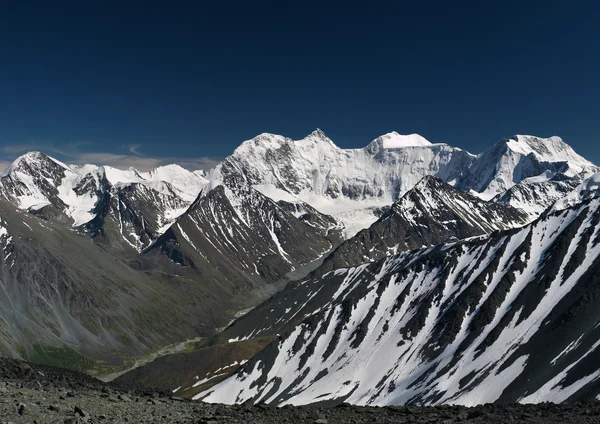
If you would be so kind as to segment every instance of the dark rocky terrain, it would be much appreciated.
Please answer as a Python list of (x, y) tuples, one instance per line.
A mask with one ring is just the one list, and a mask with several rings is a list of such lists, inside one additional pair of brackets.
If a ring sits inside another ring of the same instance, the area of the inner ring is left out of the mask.
[(593, 400), (569, 404), (507, 405), (486, 405), (469, 408), (457, 406), (423, 407), (358, 407), (345, 404), (332, 408), (316, 406), (274, 408), (261, 405), (246, 405), (228, 406), (189, 401), (172, 395), (168, 392), (145, 391), (132, 386), (103, 383), (86, 375), (58, 368), (36, 365), (9, 359), (0, 359), (0, 423), (156, 423), (257, 423), (310, 423), (321, 424), (344, 423), (580, 423), (600, 423), (600, 402)]

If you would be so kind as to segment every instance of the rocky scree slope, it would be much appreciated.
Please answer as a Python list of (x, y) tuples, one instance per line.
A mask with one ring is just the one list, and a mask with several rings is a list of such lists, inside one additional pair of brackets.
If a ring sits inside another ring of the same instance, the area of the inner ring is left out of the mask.
[[(350, 269), (343, 268), (297, 284), (307, 292), (302, 301), (288, 299), (286, 313), (278, 318), (291, 324), (281, 329), (280, 338), (243, 365), (239, 373), (196, 396), (210, 402), (241, 403), (248, 401), (277, 405), (325, 402), (329, 405), (344, 402), (362, 405), (422, 404), (432, 405), (450, 403), (469, 405), (490, 402), (562, 402), (598, 396), (598, 321), (597, 291), (600, 272), (600, 199), (596, 198), (563, 211), (545, 216), (525, 227), (471, 240), (413, 251)], [(301, 324), (296, 324), (293, 317), (301, 317)]]

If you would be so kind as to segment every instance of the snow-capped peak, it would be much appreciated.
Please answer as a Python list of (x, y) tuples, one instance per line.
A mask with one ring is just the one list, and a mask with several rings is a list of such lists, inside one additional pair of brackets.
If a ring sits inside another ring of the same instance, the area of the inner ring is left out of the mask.
[(25, 166), (36, 168), (40, 168), (44, 167), (44, 163), (53, 163), (63, 168), (70, 170), (68, 166), (61, 162), (45, 154), (38, 151), (33, 151), (25, 153), (16, 159), (1, 173), (0, 172), (0, 177), (5, 177), (11, 174), (15, 171), (21, 170)]
[(245, 141), (239, 146), (234, 151), (233, 155), (243, 156), (249, 153), (253, 153), (257, 150), (263, 150), (276, 149), (278, 148), (287, 141), (291, 141), (291, 140), (283, 136), (270, 133), (261, 133), (253, 138)]
[(548, 138), (544, 138), (527, 135), (516, 135), (504, 141), (509, 149), (516, 153), (523, 155), (534, 154), (538, 160), (546, 162), (568, 162), (570, 166), (575, 167), (575, 172), (580, 172), (583, 168), (594, 165), (589, 161), (579, 155), (566, 143), (559, 136), (553, 136)]
[(318, 128), (302, 139), (296, 140), (280, 135), (269, 133), (262, 133), (251, 139), (245, 141), (235, 150), (233, 155), (244, 156), (248, 155), (255, 156), (262, 156), (265, 152), (279, 149), (285, 146), (296, 149), (315, 151), (328, 150), (339, 150), (332, 140), (327, 137), (323, 131)]
[[(108, 166), (84, 165), (67, 165), (43, 153), (34, 151), (26, 153), (15, 160), (0, 176), (0, 195), (16, 203), (19, 208), (29, 210), (38, 210), (48, 205), (52, 205), (62, 211), (73, 220), (73, 226), (78, 227), (92, 220), (95, 215), (95, 207), (101, 196), (103, 181), (107, 182), (113, 189), (134, 184), (141, 184), (168, 197), (176, 196), (179, 200), (174, 202), (177, 214), (183, 209), (182, 204), (186, 205), (192, 202), (207, 183), (201, 173), (189, 171), (178, 165), (169, 165), (156, 168), (149, 172), (141, 172), (132, 167), (124, 170)], [(166, 211), (167, 216), (175, 215), (175, 211)]]
[(442, 180), (431, 175), (425, 175), (420, 181), (414, 186), (412, 190), (415, 190), (420, 191), (427, 188), (436, 187), (440, 188), (440, 183), (443, 187), (443, 182)]
[(312, 132), (303, 139), (298, 141), (300, 143), (304, 143), (308, 142), (316, 144), (324, 143), (330, 147), (338, 148), (329, 137), (328, 138), (321, 129), (318, 128)]
[(415, 133), (407, 135), (401, 135), (394, 131), (379, 137), (382, 141), (382, 147), (385, 149), (390, 149), (410, 147), (419, 146), (429, 146), (432, 144), (426, 139), (420, 135)]
[(365, 150), (374, 154), (382, 150), (401, 149), (412, 147), (425, 147), (432, 146), (432, 143), (420, 135), (415, 133), (406, 135), (400, 134), (394, 131), (393, 131), (377, 138), (364, 148)]

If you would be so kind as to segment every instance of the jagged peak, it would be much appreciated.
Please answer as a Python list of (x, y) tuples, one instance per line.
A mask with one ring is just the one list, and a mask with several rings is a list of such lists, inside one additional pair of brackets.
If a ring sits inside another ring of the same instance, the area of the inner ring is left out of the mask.
[(253, 151), (257, 149), (269, 149), (276, 148), (280, 147), (286, 138), (280, 135), (265, 132), (258, 135), (241, 143), (234, 151), (233, 155), (243, 155)]
[(436, 186), (441, 184), (442, 185), (446, 186), (451, 187), (451, 186), (439, 178), (432, 175), (426, 175), (415, 185), (415, 189), (416, 188), (435, 185)]
[(399, 199), (392, 205), (392, 210), (397, 213), (413, 207), (414, 203), (418, 199), (429, 198), (427, 199), (438, 198), (445, 192), (458, 190), (435, 176), (428, 175), (421, 179), (418, 183), (409, 190)]
[(308, 135), (320, 138), (328, 138), (325, 134), (320, 128), (317, 128)]
[(418, 198), (437, 199), (447, 199), (451, 202), (458, 198), (461, 198), (476, 203), (480, 203), (483, 201), (477, 197), (456, 188), (455, 187), (439, 178), (432, 175), (426, 175), (414, 186), (395, 202), (394, 207), (399, 208), (406, 203), (411, 204), (413, 200)]
[[(600, 170), (591, 162), (581, 156), (568, 144), (562, 138), (555, 136), (546, 138), (528, 135), (515, 135), (499, 141), (478, 156), (479, 163), (476, 171), (486, 173), (488, 169), (497, 169), (504, 168), (506, 174), (510, 166), (515, 166), (527, 157), (540, 165), (535, 165), (540, 171), (544, 168), (561, 173), (568, 177), (574, 177), (581, 174), (582, 178)], [(508, 174), (498, 184), (491, 182), (487, 193), (480, 197), (490, 199), (499, 193), (511, 187)], [(536, 176), (529, 172), (525, 177)], [(494, 190), (490, 189), (494, 185)], [(479, 193), (484, 193), (478, 189)]]
[(303, 139), (297, 142), (311, 142), (317, 144), (325, 143), (327, 145), (337, 148), (334, 142), (328, 137), (326, 135), (321, 129), (317, 128)]
[(245, 141), (234, 151), (234, 155), (244, 155), (252, 152), (269, 150), (273, 149), (277, 149), (285, 145), (296, 146), (304, 148), (311, 148), (321, 146), (338, 149), (331, 139), (327, 137), (323, 131), (317, 128), (305, 137), (296, 141), (286, 136), (270, 133), (262, 133), (250, 139)]
[(532, 153), (541, 153), (553, 151), (557, 151), (572, 150), (570, 146), (561, 138), (557, 136), (553, 136), (546, 138), (530, 135), (524, 135), (518, 134), (501, 141), (506, 144), (508, 148), (518, 153), (526, 155)]

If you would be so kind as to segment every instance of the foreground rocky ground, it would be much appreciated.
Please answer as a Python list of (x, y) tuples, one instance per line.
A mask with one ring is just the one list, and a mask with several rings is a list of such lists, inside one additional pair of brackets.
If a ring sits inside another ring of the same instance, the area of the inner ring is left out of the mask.
[(264, 406), (231, 406), (206, 404), (185, 400), (164, 392), (154, 392), (134, 387), (103, 383), (88, 376), (57, 368), (34, 365), (8, 359), (0, 358), (0, 423), (104, 423), (113, 424), (136, 423), (204, 423), (208, 424), (231, 423), (308, 423), (321, 424), (344, 423), (523, 423), (600, 423), (600, 403), (594, 400), (575, 404), (507, 405), (487, 405), (471, 408), (451, 406), (433, 407), (392, 407), (378, 408), (343, 405), (334, 408), (300, 407), (271, 408)]

